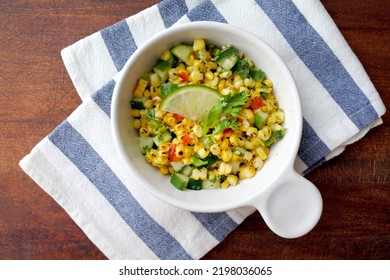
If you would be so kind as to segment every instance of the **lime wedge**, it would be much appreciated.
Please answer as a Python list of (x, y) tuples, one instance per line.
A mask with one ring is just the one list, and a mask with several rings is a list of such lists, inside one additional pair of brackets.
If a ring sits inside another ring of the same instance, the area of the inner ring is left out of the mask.
[(161, 110), (177, 114), (192, 120), (200, 120), (201, 116), (212, 107), (215, 103), (221, 96), (219, 92), (207, 86), (203, 85), (191, 85), (193, 84), (179, 87), (166, 96), (162, 101), (159, 106)]

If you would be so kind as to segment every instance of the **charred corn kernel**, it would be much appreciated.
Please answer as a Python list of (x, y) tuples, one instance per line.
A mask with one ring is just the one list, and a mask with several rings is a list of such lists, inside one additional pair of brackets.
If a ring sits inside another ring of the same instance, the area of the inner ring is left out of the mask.
[(144, 102), (144, 104), (145, 108), (149, 109), (153, 108), (153, 101), (150, 99), (146, 99)]
[(246, 135), (249, 137), (256, 137), (258, 132), (258, 129), (255, 127), (249, 127), (246, 132)]
[(239, 142), (239, 146), (243, 147), (244, 145), (245, 147), (245, 144), (247, 140), (246, 141), (245, 137), (241, 136), (238, 137)]
[(198, 137), (202, 137), (203, 133), (203, 131), (202, 127), (198, 124), (196, 124), (192, 129), (193, 133)]
[[(198, 57), (206, 62), (210, 60), (211, 59), (211, 55), (210, 54), (207, 50), (203, 49), (201, 50), (199, 50), (198, 53)], [(207, 67), (208, 70), (208, 65), (206, 65)]]
[(171, 127), (172, 127), (176, 126), (177, 122), (177, 119), (174, 117), (170, 115), (165, 115), (163, 119), (166, 124)]
[(145, 80), (144, 79), (140, 79), (138, 82), (137, 86), (134, 92), (134, 97), (142, 97), (143, 93), (146, 88), (148, 84), (149, 83)]
[(226, 162), (222, 162), (218, 168), (218, 174), (221, 175), (227, 175), (231, 174), (232, 170), (232, 164)]
[(132, 116), (136, 118), (139, 118), (141, 116), (140, 111), (139, 109), (132, 109), (130, 110), (131, 116)]
[(185, 147), (182, 145), (180, 144), (176, 146), (175, 153), (176, 157), (181, 158), (183, 158), (185, 151)]
[(264, 131), (264, 132), (268, 137), (268, 138), (272, 135), (272, 131), (271, 127), (267, 126), (265, 126), (260, 130)]
[(141, 137), (148, 137), (150, 135), (146, 127), (142, 126), (144, 127), (142, 127), (139, 129), (139, 133)]
[(140, 119), (134, 119), (133, 124), (133, 128), (138, 129), (141, 127), (141, 123)]
[(197, 151), (197, 153), (202, 159), (207, 157), (208, 156), (210, 152), (207, 148), (204, 147), (200, 149)]
[(229, 185), (233, 186), (237, 185), (238, 181), (238, 177), (235, 175), (231, 174), (230, 173), (227, 177), (226, 181), (230, 184)]
[(189, 80), (193, 83), (197, 83), (201, 81), (202, 79), (203, 81), (203, 74), (198, 70), (194, 70), (189, 76)]
[(168, 142), (164, 143), (161, 143), (158, 148), (160, 151), (169, 151), (170, 147), (171, 149), (172, 143)]
[(251, 152), (246, 151), (243, 156), (243, 160), (244, 162), (248, 162), (252, 159), (253, 155)]
[(196, 180), (206, 180), (207, 178), (207, 173), (208, 175), (207, 168), (204, 167), (200, 169), (195, 168), (192, 172), (191, 177), (192, 178)]
[(231, 159), (233, 155), (233, 154), (232, 150), (228, 149), (226, 150), (222, 150), (221, 153), (221, 157), (222, 161), (227, 162), (229, 162)]
[(239, 145), (239, 138), (237, 134), (235, 133), (234, 133), (229, 137), (229, 141), (231, 145), (236, 147), (237, 146)]
[(161, 59), (165, 61), (168, 61), (172, 56), (171, 52), (168, 50), (167, 50), (162, 54)]
[(264, 165), (264, 161), (259, 157), (255, 157), (252, 162), (252, 164), (254, 167), (255, 168), (258, 170), (262, 169), (262, 168)]
[(255, 151), (259, 158), (263, 160), (263, 161), (267, 159), (268, 157), (267, 153), (266, 152), (262, 147), (257, 147)]
[(273, 86), (273, 85), (272, 81), (266, 78), (266, 79), (263, 80), (263, 84), (267, 86), (268, 88), (272, 88)]
[(239, 178), (243, 180), (244, 179), (253, 177), (255, 175), (256, 171), (254, 167), (249, 165), (244, 165), (238, 169), (239, 174)]
[(214, 155), (219, 155), (221, 151), (221, 150), (218, 144), (216, 143), (211, 146), (210, 147), (210, 152)]
[(226, 138), (224, 138), (220, 144), (221, 151), (222, 150), (227, 150), (229, 147), (229, 140)]

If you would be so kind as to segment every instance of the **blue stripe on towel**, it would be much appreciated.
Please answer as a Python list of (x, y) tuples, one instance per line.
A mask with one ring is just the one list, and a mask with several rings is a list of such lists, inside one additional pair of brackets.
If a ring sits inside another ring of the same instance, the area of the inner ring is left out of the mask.
[(342, 64), (316, 30), (310, 25), (299, 10), (291, 0), (272, 1), (264, 0), (255, 0), (258, 4), (269, 17), (283, 35), (300, 58), (329, 93), (355, 125), (360, 129), (364, 128), (379, 117), (368, 99), (354, 81)]
[(118, 71), (120, 71), (131, 55), (137, 48), (136, 44), (125, 19), (115, 24), (100, 31), (102, 37), (113, 61)]
[(208, 0), (201, 3), (192, 9), (191, 10), (187, 15), (187, 16), (190, 20), (191, 21), (215, 21), (217, 22), (228, 23), (210, 0)]
[(180, 244), (163, 228), (149, 216), (110, 168), (84, 138), (71, 126), (69, 122), (65, 121), (49, 135), (50, 141), (62, 151), (73, 163), (91, 182), (115, 209), (122, 218), (153, 252), (161, 259), (192, 259)]
[(116, 82), (114, 80), (110, 80), (109, 82), (96, 92), (92, 95), (92, 98), (99, 107), (106, 113), (109, 118), (110, 116), (111, 105), (112, 97), (113, 93)]
[(227, 213), (224, 212), (220, 213), (192, 213), (201, 224), (207, 229), (210, 234), (220, 242), (233, 230), (237, 227), (237, 223), (233, 220), (230, 217)]
[(327, 154), (331, 151), (322, 141), (315, 132), (308, 122), (304, 118), (303, 122), (303, 126), (302, 137), (298, 154), (302, 161), (309, 167), (313, 166), (323, 158)]
[(170, 1), (163, 1), (157, 4), (159, 11), (164, 23), (164, 26), (167, 28), (174, 24), (177, 21), (188, 12), (188, 9), (184, 0), (172, 0)]

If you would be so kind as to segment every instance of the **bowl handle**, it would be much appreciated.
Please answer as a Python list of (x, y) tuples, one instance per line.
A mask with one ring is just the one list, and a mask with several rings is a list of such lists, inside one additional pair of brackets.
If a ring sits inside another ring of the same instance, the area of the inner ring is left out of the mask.
[(292, 170), (274, 183), (262, 194), (253, 200), (253, 206), (257, 208), (265, 222), (272, 231), (278, 235), (285, 238), (296, 238), (304, 235), (314, 228), (320, 218), (322, 212), (323, 204), (321, 195), (317, 188), (311, 182), (300, 175), (294, 170)]

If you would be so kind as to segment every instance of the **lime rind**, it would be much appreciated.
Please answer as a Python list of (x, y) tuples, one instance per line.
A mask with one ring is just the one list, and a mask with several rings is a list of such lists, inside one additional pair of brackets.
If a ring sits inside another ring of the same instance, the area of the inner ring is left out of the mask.
[(165, 97), (159, 105), (159, 109), (167, 112), (174, 113), (193, 120), (200, 120), (201, 116), (210, 109), (221, 96), (219, 92), (212, 88), (205, 85), (190, 84), (192, 85), (188, 85), (182, 86), (173, 91)]

